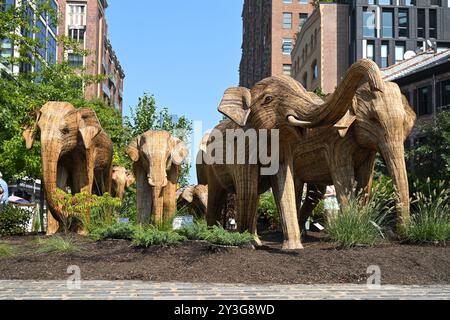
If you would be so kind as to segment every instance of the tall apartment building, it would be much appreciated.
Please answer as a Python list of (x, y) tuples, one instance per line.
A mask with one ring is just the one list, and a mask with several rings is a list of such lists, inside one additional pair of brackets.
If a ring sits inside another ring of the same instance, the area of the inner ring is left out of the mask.
[(243, 33), (242, 56), (240, 67), (240, 85), (249, 88), (259, 81), (272, 75), (291, 74), (292, 63), (290, 54), (295, 42), (295, 36), (312, 11), (312, 6), (309, 0), (245, 0), (242, 13), (243, 23)]
[(122, 113), (123, 83), (125, 76), (124, 72), (108, 38), (108, 27), (106, 19), (105, 11), (108, 6), (107, 0), (59, 0), (61, 22), (59, 27), (60, 33), (65, 35), (80, 43), (81, 48), (91, 53), (85, 57), (69, 51), (65, 52), (59, 49), (59, 58), (68, 60), (69, 64), (76, 67), (85, 67), (88, 73), (92, 75), (105, 75), (109, 78), (101, 83), (89, 85), (86, 89), (85, 94), (87, 99), (98, 98), (103, 99)]
[[(51, 15), (44, 13), (38, 14), (35, 6), (33, 2), (26, 0), (0, 0), (0, 10), (6, 10), (11, 6), (25, 6), (26, 17), (30, 26), (36, 28), (36, 33), (21, 28), (17, 31), (23, 35), (38, 41), (41, 46), (37, 49), (37, 53), (42, 57), (42, 61), (49, 64), (54, 64), (57, 59), (57, 41), (58, 29)], [(41, 61), (35, 60), (35, 67), (28, 63), (22, 63), (15, 65), (8, 62), (8, 58), (14, 57), (16, 58), (20, 57), (19, 47), (9, 39), (0, 39), (0, 55), (2, 58), (0, 64), (0, 68), (8, 73), (15, 74), (22, 72), (38, 72), (41, 67)], [(57, 13), (58, 10), (58, 2), (55, 0), (51, 0), (50, 4)]]

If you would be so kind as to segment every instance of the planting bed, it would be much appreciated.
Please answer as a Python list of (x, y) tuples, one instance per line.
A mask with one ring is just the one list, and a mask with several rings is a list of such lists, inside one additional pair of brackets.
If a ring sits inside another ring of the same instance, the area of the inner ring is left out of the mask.
[(82, 237), (75, 238), (82, 251), (64, 254), (51, 253), (43, 254), (36, 253), (39, 245), (34, 236), (7, 238), (0, 241), (11, 245), (17, 253), (14, 257), (0, 257), (0, 279), (17, 280), (67, 280), (67, 266), (78, 265), (81, 269), (82, 280), (129, 280), (260, 284), (264, 283), (279, 284), (313, 284), (366, 283), (367, 279), (366, 269), (371, 265), (377, 265), (381, 268), (383, 284), (406, 284), (410, 285), (441, 284), (450, 284), (450, 246), (419, 246), (395, 244), (382, 245), (372, 248), (360, 248), (349, 250), (336, 250), (332, 244), (322, 241), (320, 234), (310, 233), (304, 242), (305, 250), (293, 252), (281, 252), (281, 235), (277, 233), (263, 233), (262, 239), (265, 246), (257, 250), (229, 248), (211, 250), (210, 246), (203, 242), (187, 242), (176, 247), (154, 247), (147, 249), (132, 248), (129, 241), (109, 241), (95, 242)]

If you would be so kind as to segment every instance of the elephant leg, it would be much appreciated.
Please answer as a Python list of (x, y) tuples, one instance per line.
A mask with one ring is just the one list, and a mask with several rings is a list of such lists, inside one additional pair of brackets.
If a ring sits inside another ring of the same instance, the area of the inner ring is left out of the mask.
[(299, 221), (299, 224), (301, 229), (303, 228), (304, 224), (302, 224), (301, 219), (300, 211), (302, 203), (303, 193), (304, 185), (305, 185), (303, 181), (301, 181), (297, 178), (294, 179), (295, 183), (295, 189), (296, 203), (297, 217)]
[(112, 192), (112, 178), (113, 168), (111, 164), (110, 164), (107, 169), (104, 170), (104, 188), (103, 193), (107, 193), (111, 194)]
[(176, 196), (177, 184), (169, 181), (166, 187), (164, 188), (163, 193), (163, 216), (164, 222), (169, 221), (174, 217), (177, 212), (176, 203)]
[(285, 161), (281, 161), (278, 174), (271, 177), (272, 187), (279, 212), (281, 216), (282, 225), (284, 236), (283, 250), (290, 250), (303, 249), (300, 238), (300, 230), (298, 222), (297, 214), (295, 190), (293, 175), (293, 168), (292, 157), (287, 156)]
[(137, 211), (136, 222), (139, 224), (148, 224), (150, 223), (152, 208), (152, 191), (148, 183), (147, 175), (144, 169), (140, 165), (136, 165), (135, 172), (136, 176), (137, 192)]
[[(66, 190), (69, 175), (68, 171), (66, 167), (62, 165), (58, 165), (57, 174), (57, 187), (65, 192)], [(48, 211), (47, 218), (47, 235), (53, 235), (57, 233), (60, 227), (59, 223), (53, 216), (50, 211)]]
[(356, 169), (356, 179), (358, 192), (363, 192), (364, 195), (363, 200), (363, 204), (367, 204), (369, 199), (372, 187), (373, 179), (373, 173), (374, 171), (376, 154), (374, 153), (369, 155), (368, 159), (362, 163), (362, 165)]
[(334, 183), (338, 200), (342, 210), (342, 208), (348, 205), (350, 199), (354, 197), (355, 193), (355, 180), (354, 176), (355, 170), (352, 164), (351, 158), (347, 163), (330, 166), (331, 170), (332, 179)]
[(228, 192), (220, 184), (212, 173), (208, 173), (208, 197), (206, 215), (207, 222), (208, 226), (212, 226), (217, 225), (217, 222), (221, 224), (222, 218), (222, 210), (227, 200)]
[(320, 185), (314, 185), (308, 184), (308, 188), (304, 203), (301, 208), (300, 212), (300, 216), (301, 226), (304, 227), (307, 221), (313, 214), (314, 209), (316, 208), (319, 203), (324, 197), (326, 190), (326, 186)]
[(255, 165), (236, 165), (234, 169), (235, 178), (236, 204), (237, 226), (239, 231), (242, 232), (247, 231), (254, 232), (254, 226), (256, 218), (257, 209), (259, 197), (258, 191), (259, 167)]

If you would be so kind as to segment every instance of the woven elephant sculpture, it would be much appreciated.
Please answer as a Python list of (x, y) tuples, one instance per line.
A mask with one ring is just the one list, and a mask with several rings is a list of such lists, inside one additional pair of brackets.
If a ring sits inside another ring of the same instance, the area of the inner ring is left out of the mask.
[[(94, 192), (99, 195), (111, 191), (113, 145), (111, 140), (101, 126), (94, 111), (90, 109), (77, 109), (68, 102), (47, 102), (37, 113), (37, 117), (34, 127), (27, 128), (23, 133), (27, 149), (32, 149), (37, 131), (40, 130), (41, 153), (44, 185), (48, 206), (51, 213), (48, 219), (48, 234), (53, 234), (59, 230), (62, 220), (62, 215), (53, 197), (57, 188), (66, 191), (68, 187), (73, 195), (81, 192), (90, 193)], [(78, 225), (71, 231), (83, 232), (83, 226)]]
[(137, 184), (137, 223), (144, 224), (152, 223), (156, 225), (160, 225), (169, 220), (176, 214), (176, 195), (178, 179), (179, 179), (180, 166), (188, 155), (188, 150), (186, 146), (183, 142), (166, 131), (149, 131), (133, 139), (127, 149), (127, 153), (134, 163), (133, 166)]
[(194, 186), (189, 186), (183, 189), (177, 190), (177, 208), (180, 210), (187, 210), (194, 213), (198, 217), (205, 217), (206, 215), (208, 195), (208, 187), (204, 185), (198, 185)]
[(124, 197), (126, 189), (133, 185), (136, 181), (133, 173), (125, 168), (118, 166), (113, 167), (112, 180), (112, 191), (111, 195), (118, 198), (122, 200)]
[[(242, 232), (248, 230), (256, 235), (257, 208), (260, 194), (272, 187), (281, 218), (284, 235), (283, 250), (301, 249), (300, 231), (297, 219), (293, 166), (294, 161), (292, 150), (303, 138), (306, 129), (321, 126), (332, 126), (343, 117), (348, 110), (360, 82), (364, 79), (368, 80), (373, 91), (382, 90), (383, 86), (380, 72), (376, 64), (369, 60), (362, 60), (352, 65), (334, 94), (330, 96), (326, 102), (318, 103), (311, 96), (298, 82), (288, 76), (276, 76), (265, 79), (258, 83), (251, 90), (244, 88), (227, 89), (218, 110), (229, 118), (217, 126), (197, 159), (199, 183), (208, 185), (208, 198), (207, 219), (210, 226), (220, 220), (220, 211), (227, 193), (236, 193), (236, 217), (238, 230)], [(266, 129), (268, 130), (267, 150), (277, 143), (280, 149), (270, 154), (280, 156), (276, 161), (279, 169), (270, 174), (261, 174), (268, 165), (259, 159), (250, 159), (254, 151), (249, 148), (256, 148), (256, 154), (261, 155), (261, 144), (252, 147), (246, 142), (243, 151), (239, 149), (237, 139), (227, 140), (227, 134), (240, 130), (244, 135)], [(221, 150), (217, 145), (216, 140), (228, 141)], [(236, 161), (236, 155), (245, 154), (245, 161)], [(210, 158), (217, 158), (218, 153), (222, 155), (221, 161), (211, 162)], [(275, 134), (271, 129), (277, 129), (278, 137), (271, 136)]]
[(298, 205), (300, 202), (304, 183), (308, 183), (308, 195), (299, 213), (301, 226), (306, 221), (325, 192), (326, 185), (335, 185), (338, 199), (341, 206), (345, 206), (348, 202), (350, 196), (363, 192), (369, 196), (372, 183), (376, 154), (380, 153), (384, 159), (396, 189), (397, 197), (399, 201), (397, 222), (399, 227), (404, 225), (409, 217), (410, 200), (405, 158), (404, 143), (411, 132), (416, 120), (416, 115), (396, 83), (386, 82), (383, 92), (373, 92), (367, 84), (363, 84), (357, 91), (352, 107), (346, 115), (338, 124), (338, 131), (332, 128), (316, 129), (310, 130), (306, 135), (305, 141), (294, 150), (294, 163)]

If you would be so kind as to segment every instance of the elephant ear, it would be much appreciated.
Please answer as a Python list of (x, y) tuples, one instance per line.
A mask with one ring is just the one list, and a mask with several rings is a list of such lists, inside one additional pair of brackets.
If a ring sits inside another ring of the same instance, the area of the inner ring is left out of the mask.
[(194, 194), (195, 188), (194, 186), (189, 186), (182, 192), (181, 197), (189, 203), (192, 203), (194, 198)]
[(341, 138), (345, 138), (350, 128), (356, 120), (357, 99), (355, 97), (352, 102), (352, 106), (347, 112), (341, 120), (334, 125), (334, 128), (338, 129), (338, 132)]
[(172, 162), (176, 165), (181, 165), (183, 161), (188, 157), (189, 151), (187, 147), (184, 142), (183, 143), (180, 139), (173, 137), (171, 139), (171, 158)]
[(34, 125), (32, 126), (27, 126), (22, 134), (26, 142), (26, 147), (29, 151), (33, 146), (34, 142), (38, 126), (38, 124), (42, 115), (42, 113), (41, 111), (37, 111), (36, 116), (36, 120)]
[(220, 112), (230, 119), (238, 125), (242, 127), (246, 125), (249, 116), (251, 111), (250, 109), (251, 103), (251, 93), (249, 89), (241, 87), (237, 88), (230, 88), (225, 91), (224, 95), (218, 109), (219, 113)]
[(139, 160), (139, 149), (138, 149), (140, 137), (139, 136), (132, 140), (132, 141), (128, 146), (126, 152), (133, 162), (138, 162)]
[(410, 134), (414, 126), (417, 119), (417, 115), (416, 114), (411, 107), (408, 100), (405, 95), (402, 94), (402, 100), (403, 106), (405, 110), (404, 129), (404, 138), (406, 139)]

